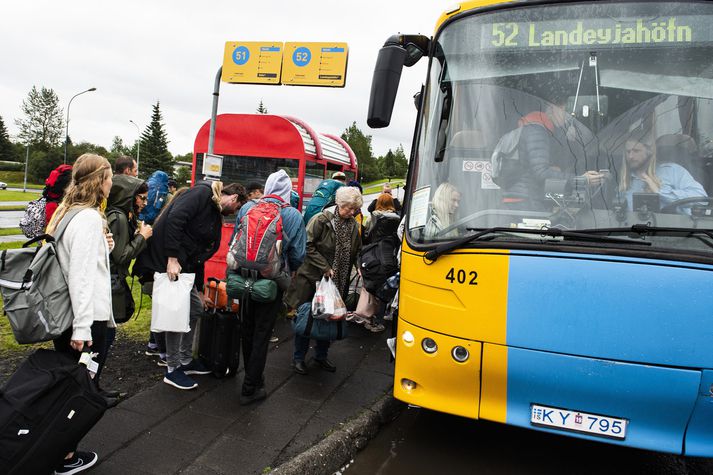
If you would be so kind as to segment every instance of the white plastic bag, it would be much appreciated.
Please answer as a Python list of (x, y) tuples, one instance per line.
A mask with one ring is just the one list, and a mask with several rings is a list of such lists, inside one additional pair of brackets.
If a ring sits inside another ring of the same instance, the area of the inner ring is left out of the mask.
[(152, 297), (152, 309), (151, 332), (178, 332), (185, 333), (190, 331), (190, 300), (195, 278), (195, 274), (180, 273), (177, 281), (171, 281), (165, 273), (155, 273)]
[(347, 311), (346, 307), (340, 294), (333, 281), (330, 278), (324, 277), (317, 284), (316, 292), (312, 302), (312, 310), (313, 318), (317, 319), (332, 320), (340, 320), (345, 318)]

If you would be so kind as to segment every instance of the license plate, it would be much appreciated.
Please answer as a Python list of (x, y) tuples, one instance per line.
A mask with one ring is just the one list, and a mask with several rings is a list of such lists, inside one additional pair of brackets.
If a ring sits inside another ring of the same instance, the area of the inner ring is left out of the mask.
[(624, 419), (587, 413), (583, 412), (563, 409), (533, 404), (531, 407), (531, 413), (530, 422), (534, 425), (550, 427), (565, 430), (578, 432), (625, 440), (628, 421)]

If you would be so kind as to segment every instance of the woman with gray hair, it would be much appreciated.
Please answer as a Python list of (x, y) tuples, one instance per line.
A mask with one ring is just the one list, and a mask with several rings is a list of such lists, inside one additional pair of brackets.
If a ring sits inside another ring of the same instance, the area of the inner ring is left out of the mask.
[[(285, 301), (288, 306), (295, 308), (306, 302), (311, 301), (316, 291), (316, 284), (323, 276), (332, 278), (343, 299), (347, 296), (351, 271), (356, 261), (361, 245), (358, 227), (354, 217), (364, 203), (361, 194), (356, 187), (340, 187), (336, 193), (336, 205), (326, 209), (311, 219), (307, 227), (306, 259), (298, 270), (286, 295)], [(305, 359), (309, 346), (310, 339), (295, 334), (295, 347), (292, 368), (299, 374), (307, 374)], [(316, 341), (314, 361), (322, 368), (330, 372), (336, 371), (336, 366), (327, 359), (330, 341)]]

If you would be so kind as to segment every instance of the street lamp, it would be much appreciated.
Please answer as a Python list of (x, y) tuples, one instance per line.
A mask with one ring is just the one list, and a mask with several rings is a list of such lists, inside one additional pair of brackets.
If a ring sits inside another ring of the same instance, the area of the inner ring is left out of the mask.
[(66, 129), (65, 136), (64, 159), (64, 163), (67, 164), (67, 152), (68, 142), (69, 136), (68, 138), (69, 115), (70, 109), (73, 99), (80, 95), (89, 92), (97, 91), (96, 90), (95, 86), (86, 90), (76, 94), (71, 98), (67, 107), (67, 112)]
[(140, 144), (141, 134), (139, 126), (132, 120), (130, 118), (129, 122), (133, 124), (137, 129), (138, 136), (137, 145), (137, 154), (136, 158), (137, 166), (137, 175), (138, 173), (139, 168), (140, 150)]

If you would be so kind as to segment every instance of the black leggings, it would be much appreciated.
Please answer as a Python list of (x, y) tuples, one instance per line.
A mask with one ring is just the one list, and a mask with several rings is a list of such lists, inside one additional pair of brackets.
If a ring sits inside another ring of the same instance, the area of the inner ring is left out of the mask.
[[(95, 384), (99, 387), (99, 379), (105, 360), (107, 337), (107, 321), (94, 321), (91, 326), (92, 344), (91, 351), (99, 355), (94, 359), (100, 364), (94, 379)], [(56, 351), (70, 354), (78, 361), (81, 355), (81, 352), (74, 350), (70, 345), (73, 328), (70, 327), (59, 337), (53, 340), (54, 346)]]

